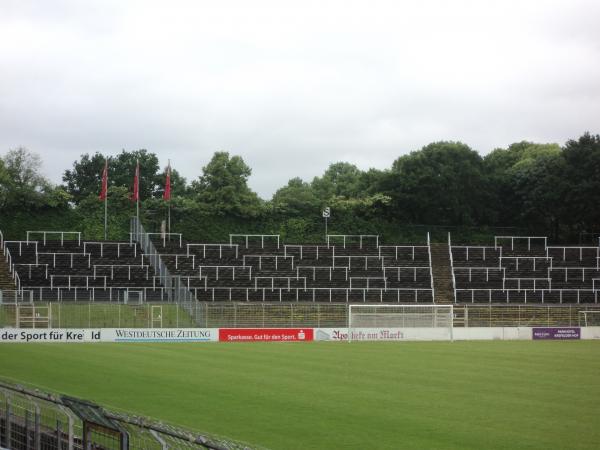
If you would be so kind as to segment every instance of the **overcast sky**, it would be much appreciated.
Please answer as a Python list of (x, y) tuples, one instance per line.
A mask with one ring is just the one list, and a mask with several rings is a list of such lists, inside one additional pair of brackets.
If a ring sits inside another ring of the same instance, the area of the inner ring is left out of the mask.
[(253, 171), (249, 185), (265, 199), (295, 175), (309, 181), (334, 161), (349, 161), (364, 169), (389, 167), (395, 158), (437, 140), (461, 140), (483, 154), (521, 139), (562, 143), (587, 131), (600, 133), (600, 1), (532, 1), (348, 1), (223, 0), (211, 1), (54, 1), (0, 0), (0, 154), (20, 145), (43, 155), (45, 174), (55, 183), (81, 153), (99, 151), (110, 154), (142, 148), (157, 153), (165, 166), (168, 159), (189, 181), (197, 177), (214, 152), (222, 150), (242, 156)]

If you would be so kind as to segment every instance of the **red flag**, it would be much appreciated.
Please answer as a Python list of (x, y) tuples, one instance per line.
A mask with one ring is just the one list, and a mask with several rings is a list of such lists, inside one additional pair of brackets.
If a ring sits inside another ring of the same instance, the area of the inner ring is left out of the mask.
[(138, 202), (139, 200), (139, 176), (140, 172), (139, 163), (139, 159), (137, 162), (134, 178), (133, 191), (131, 198), (132, 201)]
[(106, 160), (102, 175), (101, 191), (99, 195), (99, 199), (102, 200), (106, 200), (107, 198), (108, 176), (108, 160)]
[(164, 188), (163, 198), (164, 200), (169, 201), (171, 198), (171, 171), (170, 162), (169, 162), (166, 173), (165, 190)]

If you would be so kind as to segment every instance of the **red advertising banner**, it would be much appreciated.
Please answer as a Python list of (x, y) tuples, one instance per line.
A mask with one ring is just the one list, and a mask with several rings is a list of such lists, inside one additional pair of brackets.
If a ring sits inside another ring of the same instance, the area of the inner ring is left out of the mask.
[(301, 342), (313, 340), (313, 328), (223, 328), (219, 328), (219, 341), (224, 342), (255, 342), (259, 341), (270, 342)]

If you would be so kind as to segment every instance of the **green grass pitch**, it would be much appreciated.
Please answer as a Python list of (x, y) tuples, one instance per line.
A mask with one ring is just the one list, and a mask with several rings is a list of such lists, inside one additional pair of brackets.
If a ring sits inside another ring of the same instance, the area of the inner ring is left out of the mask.
[(494, 341), (490, 342), (418, 343), (246, 343), (178, 344), (0, 344), (0, 377), (30, 383), (44, 388), (86, 398), (98, 403), (274, 449), (587, 449), (600, 448), (600, 342), (587, 341), (571, 342)]

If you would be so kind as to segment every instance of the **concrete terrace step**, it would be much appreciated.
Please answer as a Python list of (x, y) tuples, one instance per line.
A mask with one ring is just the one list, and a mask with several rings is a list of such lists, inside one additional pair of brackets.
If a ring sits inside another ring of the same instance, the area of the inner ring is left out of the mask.
[(454, 302), (452, 280), (452, 276), (450, 264), (449, 249), (447, 244), (431, 244), (431, 259), (432, 273), (434, 285), (435, 295), (434, 299), (436, 303), (445, 304), (449, 304)]

